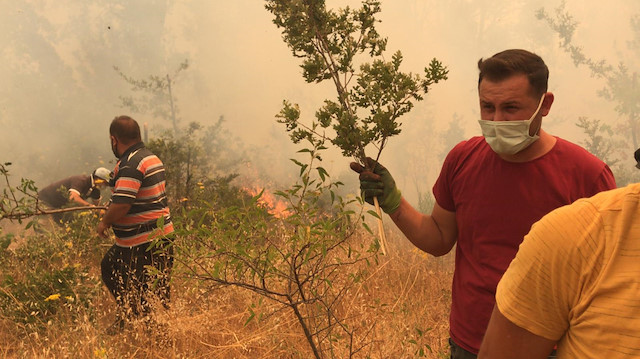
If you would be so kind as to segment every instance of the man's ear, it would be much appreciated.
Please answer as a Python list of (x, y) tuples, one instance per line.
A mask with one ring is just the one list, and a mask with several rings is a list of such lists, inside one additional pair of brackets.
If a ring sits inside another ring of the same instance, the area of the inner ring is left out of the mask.
[(547, 92), (543, 101), (540, 111), (543, 117), (548, 115), (549, 112), (554, 101), (554, 94), (551, 92)]

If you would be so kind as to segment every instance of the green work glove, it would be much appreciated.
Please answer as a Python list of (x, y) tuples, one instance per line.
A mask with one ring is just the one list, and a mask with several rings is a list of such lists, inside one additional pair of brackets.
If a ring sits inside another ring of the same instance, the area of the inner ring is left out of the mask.
[(375, 169), (372, 171), (355, 162), (350, 164), (351, 169), (360, 174), (359, 176), (361, 192), (366, 202), (373, 205), (374, 201), (373, 198), (377, 196), (380, 207), (385, 213), (390, 214), (396, 211), (400, 204), (402, 196), (400, 191), (396, 186), (394, 179), (386, 168), (372, 159), (367, 157), (366, 160), (366, 167)]

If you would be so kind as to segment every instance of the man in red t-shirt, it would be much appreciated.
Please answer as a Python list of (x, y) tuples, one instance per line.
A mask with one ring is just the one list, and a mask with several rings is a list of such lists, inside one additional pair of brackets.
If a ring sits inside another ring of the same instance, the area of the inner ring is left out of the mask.
[(420, 249), (435, 256), (445, 255), (456, 245), (455, 267), (452, 288), (452, 304), (450, 318), (451, 359), (476, 357), (495, 302), (495, 291), (498, 282), (516, 253), (519, 245), (533, 223), (555, 208), (615, 187), (614, 175), (606, 164), (579, 146), (545, 132), (541, 127), (542, 118), (548, 115), (555, 96), (547, 90), (549, 70), (540, 57), (526, 50), (506, 50), (478, 62), (479, 72), (478, 88), (481, 117), (479, 121), (483, 136), (477, 136), (460, 143), (449, 152), (433, 189), (436, 202), (430, 215), (421, 214), (402, 197), (390, 173), (381, 165), (368, 159), (367, 168), (375, 168), (372, 172), (353, 162), (350, 168), (359, 173), (363, 195), (370, 204), (377, 195), (383, 209), (411, 242)]

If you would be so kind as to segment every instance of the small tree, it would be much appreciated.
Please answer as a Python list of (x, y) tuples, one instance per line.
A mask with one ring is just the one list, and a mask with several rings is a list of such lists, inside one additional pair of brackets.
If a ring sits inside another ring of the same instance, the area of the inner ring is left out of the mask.
[[(299, 180), (289, 188), (275, 193), (287, 202), (290, 215), (280, 219), (269, 213), (259, 202), (262, 192), (246, 202), (225, 208), (203, 207), (184, 216), (176, 232), (182, 239), (176, 246), (176, 260), (181, 263), (173, 277), (182, 275), (199, 283), (209, 283), (246, 289), (283, 306), (296, 318), (315, 358), (341, 358), (352, 357), (369, 343), (370, 330), (357, 331), (363, 324), (348, 315), (350, 307), (344, 301), (346, 295), (354, 285), (361, 281), (368, 262), (375, 261), (376, 248), (372, 245), (366, 246), (353, 240), (356, 233), (356, 223), (352, 222), (353, 212), (346, 208), (351, 202), (334, 193), (340, 183), (330, 181), (329, 175), (319, 164), (322, 147), (314, 146), (299, 151), (308, 155), (308, 162), (293, 161), (300, 167)], [(262, 316), (257, 306), (251, 306), (247, 323)], [(330, 206), (318, 205), (329, 194)]]
[(135, 113), (147, 113), (171, 121), (172, 130), (159, 132), (159, 136), (150, 140), (145, 139), (147, 146), (165, 163), (168, 197), (173, 204), (179, 203), (182, 207), (187, 207), (197, 189), (212, 181), (218, 183), (225, 178), (230, 181), (237, 176), (232, 174), (227, 177), (236, 167), (243, 155), (241, 145), (238, 141), (234, 143), (224, 125), (224, 117), (220, 116), (214, 124), (206, 127), (195, 121), (190, 122), (184, 126), (180, 126), (178, 99), (172, 87), (181, 72), (189, 68), (188, 60), (184, 60), (176, 69), (172, 75), (151, 75), (146, 79), (136, 79), (122, 72), (118, 67), (113, 67), (123, 79), (131, 85), (132, 91), (136, 92), (136, 96), (120, 96), (122, 105)]
[[(638, 176), (628, 170), (628, 160), (633, 158), (633, 151), (640, 146), (640, 83), (638, 79), (638, 71), (628, 64), (622, 61), (615, 66), (604, 60), (597, 60), (585, 54), (582, 48), (574, 43), (573, 35), (578, 26), (578, 22), (574, 18), (566, 9), (566, 1), (562, 2), (555, 10), (551, 16), (544, 8), (540, 8), (536, 13), (537, 18), (547, 23), (551, 29), (559, 35), (559, 47), (569, 54), (576, 67), (581, 66), (587, 67), (593, 76), (604, 81), (604, 86), (597, 94), (615, 104), (615, 110), (619, 116), (618, 126), (614, 127), (615, 131), (609, 126), (602, 125), (599, 120), (589, 120), (582, 117), (576, 125), (583, 129), (589, 138), (586, 144), (590, 151), (599, 156), (612, 167), (617, 166), (615, 170), (617, 185), (625, 185), (630, 182), (637, 181)], [(636, 37), (640, 36), (640, 22), (637, 15), (631, 17), (630, 23)], [(631, 49), (636, 51), (640, 50), (639, 42), (629, 42)], [(607, 134), (607, 139), (601, 136)]]
[[(447, 78), (448, 71), (435, 57), (424, 70), (424, 77), (409, 73), (402, 72), (400, 68), (403, 58), (400, 50), (393, 54), (390, 61), (385, 60), (384, 53), (388, 41), (378, 33), (375, 26), (378, 21), (375, 17), (381, 10), (380, 1), (370, 0), (362, 1), (362, 7), (358, 9), (345, 8), (335, 11), (326, 8), (324, 0), (266, 0), (266, 9), (274, 15), (273, 23), (282, 30), (284, 40), (290, 48), (294, 56), (303, 59), (301, 66), (304, 79), (309, 83), (318, 83), (328, 80), (332, 81), (338, 94), (335, 100), (325, 100), (323, 105), (315, 114), (315, 119), (306, 124), (300, 120), (300, 110), (298, 105), (285, 100), (283, 108), (277, 116), (279, 122), (285, 124), (292, 140), (296, 143), (306, 138), (315, 144), (323, 145), (326, 139), (342, 150), (344, 156), (352, 157), (357, 161), (365, 165), (366, 151), (370, 144), (378, 151), (374, 157), (377, 161), (389, 138), (401, 132), (399, 118), (411, 110), (415, 101), (420, 101), (432, 85)], [(360, 55), (368, 55), (371, 62), (362, 62), (356, 71), (356, 58)], [(381, 214), (375, 198), (377, 215), (381, 227)], [(384, 245), (384, 233), (380, 227), (380, 235)]]
[(128, 83), (131, 85), (131, 89), (136, 92), (142, 92), (138, 98), (131, 96), (120, 96), (123, 107), (127, 107), (136, 113), (145, 113), (149, 112), (156, 116), (170, 121), (175, 134), (178, 135), (179, 128), (178, 124), (179, 120), (176, 102), (172, 87), (175, 80), (182, 71), (187, 69), (189, 65), (188, 60), (184, 60), (176, 69), (173, 74), (167, 74), (163, 76), (151, 75), (146, 79), (137, 79), (127, 75), (121, 71), (118, 67), (114, 66), (114, 70)]
[(590, 119), (586, 117), (579, 117), (578, 122), (576, 126), (582, 129), (587, 136), (587, 139), (582, 143), (589, 152), (593, 154), (612, 167), (616, 165), (620, 160), (613, 158), (615, 149), (618, 144), (613, 139), (614, 133), (610, 125), (603, 124), (599, 119)]

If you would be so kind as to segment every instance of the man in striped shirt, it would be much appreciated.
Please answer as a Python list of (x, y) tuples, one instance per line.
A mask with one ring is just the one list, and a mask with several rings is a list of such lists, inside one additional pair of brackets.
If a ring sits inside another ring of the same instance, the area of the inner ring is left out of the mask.
[[(114, 171), (113, 186), (113, 194), (108, 208), (97, 228), (98, 235), (106, 239), (108, 227), (112, 227), (116, 242), (106, 253), (101, 263), (103, 281), (118, 303), (118, 314), (112, 330), (123, 329), (126, 320), (148, 314), (154, 299), (166, 306), (169, 299), (169, 285), (168, 281), (173, 261), (172, 248), (170, 239), (173, 229), (165, 189), (165, 169), (160, 159), (146, 148), (141, 139), (139, 124), (129, 116), (118, 116), (110, 124), (110, 137), (113, 153), (119, 160)], [(160, 278), (153, 275), (144, 267), (152, 266), (159, 270)], [(152, 285), (155, 279), (159, 279), (158, 284)]]

